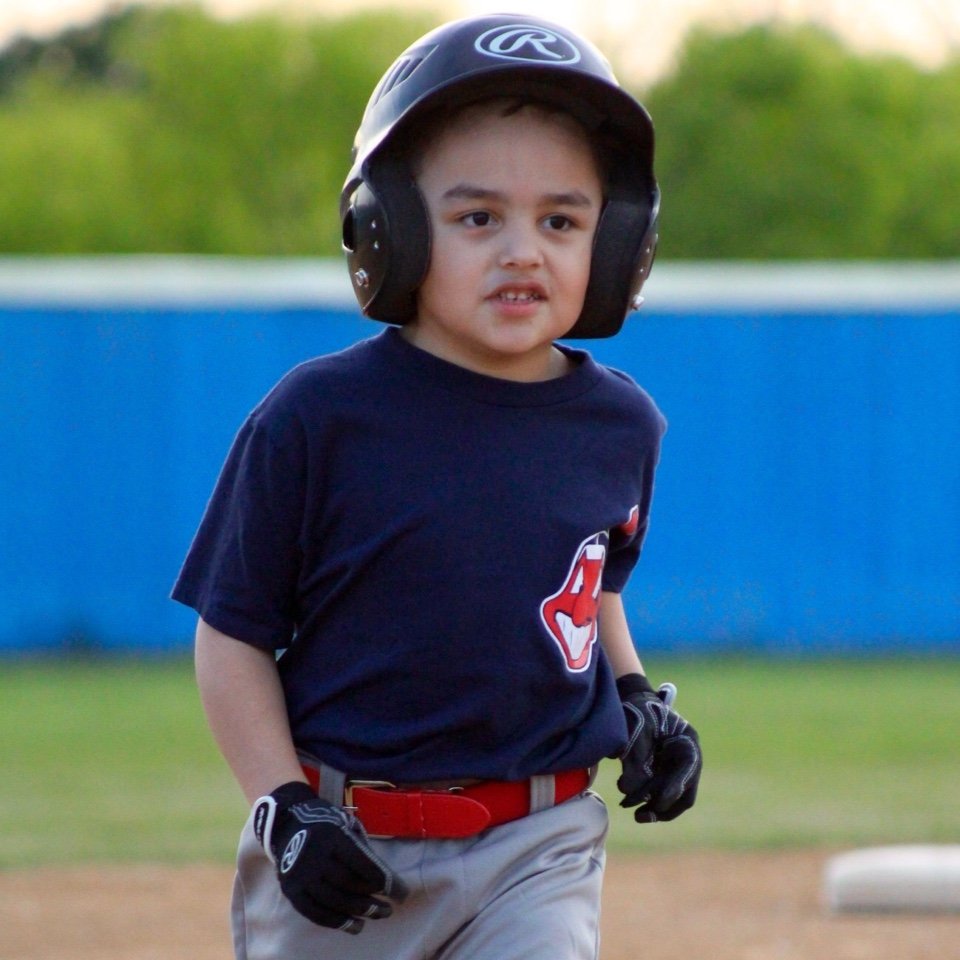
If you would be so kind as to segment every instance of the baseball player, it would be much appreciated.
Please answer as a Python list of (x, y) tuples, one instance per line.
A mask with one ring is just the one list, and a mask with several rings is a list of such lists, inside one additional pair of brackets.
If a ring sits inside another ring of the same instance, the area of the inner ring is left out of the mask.
[(620, 787), (639, 822), (672, 819), (693, 805), (702, 764), (697, 734), (647, 681), (630, 636), (620, 594), (637, 561), (647, 524), (664, 420), (648, 395), (626, 375), (557, 340), (614, 336), (637, 299), (654, 257), (658, 203), (651, 121), (642, 106), (620, 88), (599, 51), (568, 30), (530, 17), (497, 15), (447, 23), (410, 46), (386, 72), (365, 110), (341, 200), (344, 248), (362, 312), (387, 326), (343, 352), (307, 361), (286, 375), (250, 415), (235, 440), (173, 592), (200, 614), (196, 640), (197, 679), (212, 732), (253, 808), (240, 840), (232, 916), (236, 957), (245, 960), (469, 958), (473, 960), (578, 960), (596, 957), (607, 809), (589, 786), (603, 757), (622, 759)]

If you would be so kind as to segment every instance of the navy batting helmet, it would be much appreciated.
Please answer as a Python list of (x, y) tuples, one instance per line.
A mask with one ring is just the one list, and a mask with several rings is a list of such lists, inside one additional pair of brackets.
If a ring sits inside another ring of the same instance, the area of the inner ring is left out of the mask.
[(656, 248), (659, 192), (653, 171), (654, 128), (645, 108), (620, 87), (606, 59), (592, 44), (560, 26), (522, 15), (492, 15), (453, 21), (425, 35), (406, 50), (386, 72), (371, 96), (355, 139), (352, 166), (342, 190), (340, 204), (343, 239), (354, 290), (365, 315), (385, 322), (402, 324), (416, 316), (416, 292), (429, 267), (430, 233), (428, 216), (405, 151), (397, 148), (426, 115), (442, 108), (456, 108), (489, 98), (511, 96), (552, 104), (576, 117), (604, 155), (607, 169), (604, 204), (595, 234), (589, 281), (581, 314), (567, 337), (579, 338), (609, 337), (617, 333), (650, 271)]

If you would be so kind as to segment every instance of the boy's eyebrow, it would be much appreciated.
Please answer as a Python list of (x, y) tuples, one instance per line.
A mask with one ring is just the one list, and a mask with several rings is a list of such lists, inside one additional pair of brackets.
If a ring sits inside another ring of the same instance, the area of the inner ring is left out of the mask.
[[(504, 203), (508, 199), (502, 192), (467, 183), (460, 183), (444, 192), (441, 200), (467, 200)], [(591, 206), (592, 202), (588, 196), (579, 190), (546, 194), (540, 198), (543, 203), (552, 206), (587, 207)]]

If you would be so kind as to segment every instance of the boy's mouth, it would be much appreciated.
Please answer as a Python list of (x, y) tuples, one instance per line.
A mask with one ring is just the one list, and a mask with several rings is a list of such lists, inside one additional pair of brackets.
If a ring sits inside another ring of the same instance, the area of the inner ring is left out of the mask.
[(499, 301), (507, 303), (525, 304), (540, 301), (546, 299), (544, 291), (536, 286), (524, 287), (504, 286), (493, 291), (493, 298)]
[(496, 298), (509, 302), (530, 302), (542, 299), (539, 295), (532, 292), (505, 291), (498, 294)]

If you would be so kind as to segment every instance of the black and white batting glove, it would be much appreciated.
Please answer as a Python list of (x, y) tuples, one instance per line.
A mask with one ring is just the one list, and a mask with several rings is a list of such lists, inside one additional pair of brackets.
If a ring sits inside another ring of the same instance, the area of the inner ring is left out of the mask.
[(400, 902), (408, 895), (406, 887), (385, 862), (374, 853), (362, 826), (351, 812), (321, 799), (305, 782), (291, 781), (256, 801), (254, 808), (254, 830), (268, 857), (275, 866), (282, 891), (297, 911), (316, 924), (356, 934), (362, 930), (365, 920), (383, 918), (391, 915), (392, 907), (382, 896)]
[(638, 823), (673, 820), (694, 805), (702, 766), (702, 758), (697, 731), (669, 706), (663, 693), (657, 693), (643, 674), (630, 674), (617, 679), (617, 685), (627, 721), (628, 743), (621, 757), (622, 774), (617, 783), (618, 788), (624, 795), (620, 805), (624, 807), (638, 807), (634, 817)]

